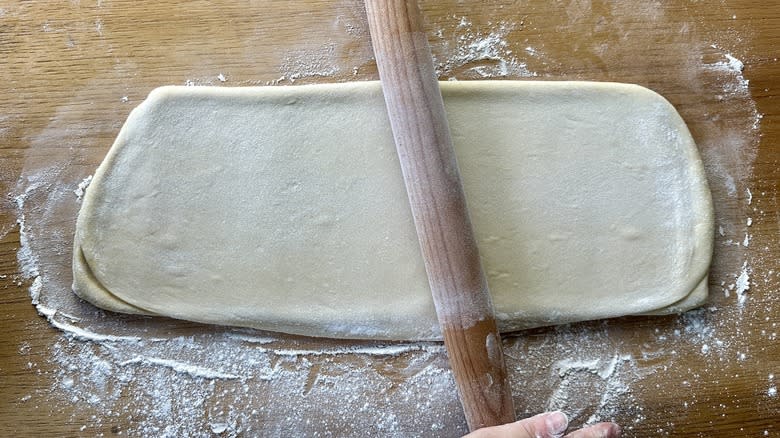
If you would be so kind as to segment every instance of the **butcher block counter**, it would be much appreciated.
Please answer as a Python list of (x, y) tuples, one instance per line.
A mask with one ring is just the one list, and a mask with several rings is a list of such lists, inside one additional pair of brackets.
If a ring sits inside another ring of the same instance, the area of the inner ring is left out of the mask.
[[(156, 318), (123, 316), (97, 310), (75, 300), (70, 292), (73, 233), (82, 195), (130, 111), (159, 85), (288, 86), (378, 79), (362, 1), (322, 1), (69, 1), (7, 1), (0, 4), (0, 188), (4, 196), (0, 202), (0, 436), (458, 436), (467, 432), (442, 344), (434, 342), (384, 342), (314, 339)], [(557, 408), (568, 414), (573, 427), (600, 421), (616, 421), (628, 436), (754, 437), (780, 436), (780, 304), (780, 213), (778, 201), (780, 146), (780, 3), (743, 0), (703, 1), (588, 0), (550, 1), (420, 1), (440, 80), (579, 80), (636, 83), (662, 94), (681, 112), (701, 152), (715, 207), (715, 246), (708, 304), (682, 315), (622, 318), (525, 331), (503, 336), (517, 418)]]

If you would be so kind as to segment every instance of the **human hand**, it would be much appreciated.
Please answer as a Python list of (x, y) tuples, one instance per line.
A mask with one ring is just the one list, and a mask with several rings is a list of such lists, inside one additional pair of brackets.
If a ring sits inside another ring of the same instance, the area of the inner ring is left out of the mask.
[(619, 438), (621, 433), (620, 427), (614, 423), (600, 423), (574, 431), (564, 437), (568, 424), (568, 418), (562, 413), (557, 411), (541, 414), (515, 422), (502, 425), (482, 428), (468, 434), (463, 438)]

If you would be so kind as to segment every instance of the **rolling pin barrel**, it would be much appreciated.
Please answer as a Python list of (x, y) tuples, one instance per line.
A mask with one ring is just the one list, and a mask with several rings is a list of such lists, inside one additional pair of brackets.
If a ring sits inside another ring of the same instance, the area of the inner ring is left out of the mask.
[(430, 50), (418, 7), (415, 0), (365, 0), (372, 41), (392, 129), (438, 318), (468, 425), (471, 430), (515, 421), (515, 417), (500, 339), (487, 286), (469, 216), (437, 79), (433, 67)]

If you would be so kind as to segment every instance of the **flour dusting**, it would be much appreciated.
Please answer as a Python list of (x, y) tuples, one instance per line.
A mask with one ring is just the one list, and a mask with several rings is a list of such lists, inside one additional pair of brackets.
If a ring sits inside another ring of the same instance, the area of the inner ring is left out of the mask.
[(83, 197), (84, 194), (87, 187), (88, 187), (92, 180), (93, 176), (89, 174), (84, 180), (79, 183), (77, 187), (74, 191), (74, 193), (79, 200)]
[(736, 292), (739, 305), (743, 305), (747, 299), (747, 292), (750, 288), (750, 275), (749, 273), (751, 269), (747, 264), (747, 262), (744, 262), (740, 273), (736, 280)]
[(177, 373), (184, 374), (194, 378), (217, 379), (231, 380), (240, 378), (240, 376), (215, 370), (208, 368), (174, 360), (142, 356), (137, 356), (119, 363), (120, 367), (135, 364), (154, 366), (158, 366), (170, 369)]
[[(51, 363), (51, 388), (21, 396), (21, 402), (38, 403), (58, 413), (68, 413), (84, 435), (104, 435), (119, 423), (128, 427), (114, 432), (132, 436), (335, 436), (455, 436), (466, 431), (443, 346), (437, 343), (398, 343), (310, 339), (245, 329), (203, 326), (164, 319), (111, 314), (79, 301), (70, 290), (71, 247), (76, 215), (94, 169), (85, 168), (64, 148), (58, 148), (54, 167), (29, 157), (14, 194), (20, 238), (17, 260), (37, 311), (63, 333), (45, 352), (33, 352), (27, 342), (19, 343), (18, 354), (29, 357), (29, 372), (44, 373), (40, 359)], [(761, 203), (777, 194), (753, 194), (748, 186), (762, 121), (750, 93), (746, 64), (713, 32), (697, 38), (686, 28), (679, 35), (664, 36), (678, 45), (668, 66), (678, 83), (657, 85), (673, 96), (685, 93), (701, 98), (680, 110), (701, 148), (716, 202), (717, 242), (711, 289), (724, 292), (711, 295), (709, 306), (678, 316), (595, 322), (529, 331), (504, 337), (505, 353), (519, 416), (525, 417), (550, 409), (561, 409), (578, 425), (620, 419), (627, 437), (641, 432), (650, 409), (667, 409), (670, 416), (689, 409), (722, 409), (718, 404), (697, 394), (696, 387), (714, 384), (708, 376), (726, 369), (736, 377), (749, 371), (756, 353), (743, 347), (751, 325), (775, 304), (759, 305), (757, 298), (777, 276), (755, 252), (762, 246), (746, 229), (762, 219)], [(570, 32), (595, 28), (590, 21), (619, 37), (608, 44), (577, 46), (586, 55), (575, 57), (546, 48), (543, 39), (534, 40), (522, 19), (482, 24), (460, 14), (430, 24), (435, 33), (431, 41), (438, 75), (443, 79), (551, 78), (542, 65), (570, 66), (565, 79), (621, 80), (608, 68), (632, 56), (618, 43), (636, 24), (664, 20), (663, 8), (636, 0), (617, 4), (603, 23), (586, 2), (573, 2), (566, 8)], [(357, 8), (335, 19), (333, 40), (291, 48), (281, 57), (276, 84), (308, 79), (342, 80), (356, 77), (371, 58), (361, 11)], [(86, 141), (101, 128), (115, 134), (115, 126), (89, 128), (86, 140), (67, 129), (75, 119), (88, 119), (78, 100), (51, 117), (50, 124), (30, 142), (32, 149)], [(643, 393), (666, 391), (672, 386), (683, 394), (667, 407), (647, 407), (642, 402)], [(757, 391), (768, 401), (777, 400), (777, 386), (772, 373)], [(579, 58), (603, 66), (603, 77), (579, 77), (577, 71), (594, 71), (591, 65), (570, 65)], [(214, 72), (207, 77), (185, 80), (186, 85), (214, 83)], [(774, 341), (778, 330), (764, 327), (758, 335)], [(682, 358), (698, 358), (698, 369), (682, 366)], [(634, 342), (620, 341), (616, 334), (631, 330)], [(215, 79), (223, 83), (229, 78), (220, 72)]]
[[(441, 27), (436, 34), (440, 39), (432, 48), (436, 73), (441, 78), (446, 78), (450, 80), (463, 79), (476, 79), (506, 77), (516, 78), (533, 77), (536, 73), (530, 71), (520, 55), (515, 53), (514, 49), (510, 47), (507, 38), (510, 33), (517, 29), (517, 24), (506, 22), (500, 22), (487, 29), (476, 28), (465, 16), (459, 17), (453, 15), (452, 19), (458, 24), (447, 31)], [(536, 55), (535, 49), (526, 50), (529, 54)]]
[[(560, 360), (554, 363), (552, 368), (558, 375), (560, 379), (558, 386), (549, 399), (547, 406), (547, 411), (565, 410), (569, 416), (581, 416), (583, 409), (592, 408), (591, 402), (584, 406), (576, 406), (581, 403), (583, 381), (594, 380), (604, 389), (595, 406), (595, 411), (587, 417), (584, 424), (592, 424), (598, 422), (603, 418), (616, 414), (615, 406), (609, 406), (610, 402), (629, 392), (628, 382), (639, 377), (635, 362), (629, 354), (621, 355), (616, 354), (610, 358), (601, 357), (588, 360), (574, 360), (570, 358)], [(649, 373), (651, 370), (644, 370), (639, 373)]]
[(338, 61), (338, 53), (336, 44), (331, 42), (309, 49), (301, 49), (289, 51), (283, 60), (280, 70), (283, 76), (291, 82), (304, 77), (322, 77), (333, 76), (341, 71)]

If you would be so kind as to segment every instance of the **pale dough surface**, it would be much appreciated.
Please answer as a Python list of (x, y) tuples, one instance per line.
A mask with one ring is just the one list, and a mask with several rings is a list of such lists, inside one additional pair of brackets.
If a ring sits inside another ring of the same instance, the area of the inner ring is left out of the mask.
[[(130, 116), (87, 190), (77, 224), (74, 257), (74, 289), (79, 296), (105, 309), (317, 336), (390, 339), (437, 339), (439, 331), (378, 81), (312, 86), (239, 88), (201, 87), (165, 87), (155, 90)], [(707, 297), (707, 277), (713, 242), (712, 204), (700, 157), (687, 128), (673, 107), (660, 96), (640, 86), (608, 83), (481, 81), (442, 83), (442, 91), (474, 227), (500, 326), (505, 331), (537, 326), (634, 314), (680, 311), (700, 305)]]

